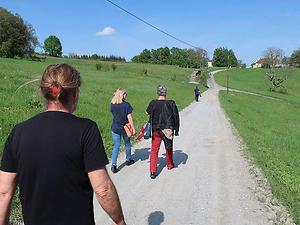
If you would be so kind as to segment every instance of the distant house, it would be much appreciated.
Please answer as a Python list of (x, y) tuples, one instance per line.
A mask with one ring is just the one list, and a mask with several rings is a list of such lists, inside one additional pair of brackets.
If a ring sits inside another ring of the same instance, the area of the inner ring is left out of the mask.
[(208, 61), (208, 67), (213, 67), (212, 62), (210, 61)]
[(250, 65), (252, 66), (250, 67), (255, 68), (261, 68), (265, 66), (266, 62), (266, 60), (264, 58), (260, 58), (258, 59)]

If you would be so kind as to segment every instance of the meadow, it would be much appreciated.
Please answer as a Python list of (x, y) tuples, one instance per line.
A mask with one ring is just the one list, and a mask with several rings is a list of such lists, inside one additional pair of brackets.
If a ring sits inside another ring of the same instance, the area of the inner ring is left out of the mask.
[[(246, 149), (250, 156), (264, 172), (271, 185), (273, 194), (287, 206), (294, 218), (296, 224), (300, 224), (300, 122), (300, 96), (299, 92), (300, 78), (300, 69), (295, 68), (290, 70), (287, 85), (288, 94), (283, 94), (275, 92), (270, 92), (263, 69), (234, 69), (230, 71), (230, 87), (253, 92), (273, 97), (278, 99), (271, 99), (234, 92), (228, 94), (224, 91), (220, 92), (220, 101), (232, 123), (239, 133), (246, 145)], [(226, 82), (226, 72), (222, 72), (215, 76), (218, 83), (225, 86)]]
[(284, 92), (286, 91), (288, 93), (272, 92), (270, 90), (270, 84), (266, 75), (269, 70), (260, 68), (254, 69), (249, 68), (247, 69), (237, 69), (233, 68), (228, 71), (223, 71), (215, 75), (215, 81), (226, 88), (227, 74), (229, 74), (229, 87), (232, 88), (256, 93), (284, 100), (291, 103), (295, 103), (300, 104), (300, 69), (298, 68), (275, 69), (275, 71), (278, 75), (287, 79), (284, 84)]
[(158, 65), (110, 62), (102, 63), (110, 65), (115, 64), (117, 70), (102, 71), (96, 70), (96, 64), (100, 61), (90, 60), (67, 59), (57, 58), (47, 58), (45, 62), (36, 62), (27, 60), (7, 59), (2, 58), (0, 61), (0, 91), (1, 95), (0, 100), (0, 147), (1, 145), (0, 156), (1, 156), (4, 143), (9, 133), (15, 124), (27, 119), (44, 110), (44, 103), (39, 91), (39, 85), (38, 81), (22, 86), (24, 84), (40, 77), (46, 66), (53, 63), (60, 63), (65, 62), (70, 64), (80, 71), (82, 78), (82, 85), (80, 89), (80, 97), (77, 111), (75, 113), (77, 116), (89, 118), (97, 122), (103, 138), (107, 153), (110, 157), (112, 147), (111, 128), (112, 117), (110, 111), (110, 103), (114, 90), (120, 87), (127, 89), (128, 93), (128, 100), (134, 109), (133, 116), (137, 130), (148, 120), (145, 111), (150, 100), (156, 98), (156, 86), (159, 84), (165, 84), (169, 87), (168, 98), (173, 99), (177, 102), (178, 108), (182, 109), (193, 101), (193, 91), (194, 85), (188, 84), (188, 76), (192, 73), (193, 69), (164, 65)]
[[(127, 101), (134, 107), (133, 116), (137, 131), (147, 121), (147, 117), (145, 110), (151, 100), (156, 98), (156, 86), (159, 84), (165, 84), (168, 88), (168, 98), (175, 100), (179, 109), (183, 109), (194, 100), (193, 90), (195, 85), (188, 83), (188, 78), (194, 69), (186, 68), (180, 68), (176, 66), (162, 65), (141, 64), (118, 62), (102, 62), (95, 60), (88, 60), (53, 58), (49, 57), (44, 62), (36, 61), (31, 61), (24, 59), (12, 59), (0, 58), (0, 94), (0, 158), (1, 158), (4, 145), (6, 139), (11, 130), (16, 124), (44, 111), (44, 101), (39, 90), (39, 81), (33, 81), (40, 78), (44, 70), (49, 64), (58, 63), (68, 63), (74, 66), (81, 73), (82, 81), (78, 106), (75, 115), (82, 117), (89, 118), (96, 121), (102, 136), (106, 150), (107, 155), (110, 157), (113, 144), (111, 133), (111, 127), (112, 117), (110, 111), (110, 103), (114, 90), (120, 87), (127, 89), (128, 93)], [(20, 202), (16, 197), (17, 193), (12, 204), (11, 220), (17, 222), (22, 221)], [(96, 69), (96, 64), (100, 64), (104, 67), (100, 70)], [(112, 68), (113, 63), (116, 67), (115, 72)]]

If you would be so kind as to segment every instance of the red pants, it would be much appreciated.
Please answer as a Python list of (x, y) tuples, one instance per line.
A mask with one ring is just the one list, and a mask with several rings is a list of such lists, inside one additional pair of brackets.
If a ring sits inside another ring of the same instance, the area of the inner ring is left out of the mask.
[[(158, 131), (154, 131), (152, 135), (152, 143), (150, 157), (150, 172), (157, 172), (158, 154), (160, 147), (161, 141), (163, 140), (159, 132)], [(173, 158), (173, 147), (166, 149), (166, 153), (167, 167), (170, 169), (174, 167)]]

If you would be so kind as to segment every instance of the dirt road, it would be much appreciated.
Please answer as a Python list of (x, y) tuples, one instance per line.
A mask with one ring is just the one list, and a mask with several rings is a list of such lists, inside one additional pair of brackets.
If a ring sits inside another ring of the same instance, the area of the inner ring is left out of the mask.
[[(176, 168), (172, 170), (167, 170), (165, 159), (164, 149), (161, 147), (159, 158), (158, 177), (152, 181), (149, 176), (149, 163), (150, 141), (143, 141), (133, 146), (133, 157), (137, 162), (131, 166), (121, 165), (121, 170), (116, 174), (110, 174), (118, 190), (128, 225), (233, 225), (258, 225), (273, 224), (269, 220), (266, 206), (258, 201), (253, 191), (256, 185), (249, 172), (247, 161), (243, 158), (241, 149), (221, 106), (218, 99), (218, 86), (212, 82), (208, 91), (203, 94), (199, 102), (194, 102), (180, 113), (181, 121), (180, 136), (175, 138), (174, 149), (174, 160)], [(95, 202), (95, 217), (97, 225), (105, 225), (110, 224), (109, 218)], [(119, 158), (119, 164), (125, 162), (122, 154)], [(191, 99), (193, 96), (193, 90), (191, 90)]]

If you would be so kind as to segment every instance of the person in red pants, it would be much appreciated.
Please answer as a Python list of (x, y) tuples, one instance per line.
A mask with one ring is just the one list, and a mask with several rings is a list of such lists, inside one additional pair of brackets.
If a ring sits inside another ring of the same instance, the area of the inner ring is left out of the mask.
[(167, 168), (170, 169), (174, 168), (173, 157), (173, 137), (179, 135), (179, 115), (177, 107), (175, 101), (171, 100), (167, 100), (167, 87), (164, 85), (157, 85), (157, 92), (158, 98), (150, 102), (146, 110), (149, 115), (152, 126), (152, 143), (150, 157), (150, 178), (155, 179), (157, 172), (158, 153), (159, 151), (161, 142), (163, 141), (165, 145), (166, 151)]

